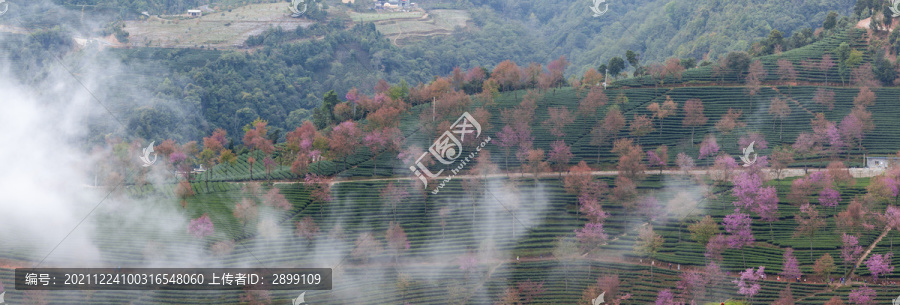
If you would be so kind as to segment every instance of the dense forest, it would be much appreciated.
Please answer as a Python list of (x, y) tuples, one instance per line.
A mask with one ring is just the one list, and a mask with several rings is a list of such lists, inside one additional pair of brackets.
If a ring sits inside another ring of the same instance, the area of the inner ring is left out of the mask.
[[(257, 50), (247, 51), (141, 49), (96, 51), (114, 53), (134, 79), (134, 88), (151, 88), (152, 101), (137, 107), (128, 107), (128, 97), (118, 99), (130, 133), (143, 138), (155, 139), (174, 132), (177, 139), (194, 139), (218, 127), (237, 134), (256, 117), (266, 119), (273, 128), (288, 130), (310, 117), (326, 92), (334, 90), (341, 99), (352, 87), (370, 94), (379, 79), (395, 84), (404, 81), (411, 86), (432, 81), (434, 75), (448, 75), (456, 66), (466, 70), (476, 67), (491, 69), (501, 61), (509, 59), (518, 63), (545, 63), (564, 55), (572, 63), (566, 70), (566, 76), (581, 75), (591, 67), (602, 71), (609, 65), (614, 75), (620, 73), (647, 74), (649, 66), (672, 56), (683, 59), (686, 67), (708, 63), (731, 51), (750, 51), (754, 55), (772, 54), (775, 44), (787, 49), (809, 44), (823, 36), (812, 33), (825, 22), (828, 10), (855, 17), (873, 13), (863, 4), (855, 12), (849, 4), (831, 0), (818, 4), (770, 1), (751, 10), (746, 3), (717, 1), (689, 2), (685, 1), (625, 3), (611, 3), (609, 13), (597, 18), (571, 18), (590, 13), (585, 4), (560, 1), (445, 1), (422, 4), (426, 7), (465, 9), (470, 12), (473, 26), (455, 31), (452, 35), (431, 37), (400, 47), (393, 45), (370, 24), (355, 24), (339, 13), (310, 27), (290, 31), (274, 28), (248, 39), (244, 45)], [(162, 13), (205, 4), (209, 1), (156, 1), (56, 0), (66, 6), (86, 5), (113, 6), (124, 12), (118, 18), (136, 18), (130, 12), (146, 10)], [(63, 41), (82, 32), (77, 28), (52, 28), (5, 42), (9, 48), (28, 48), (25, 44), (33, 44), (46, 52), (48, 44), (57, 43), (60, 54), (73, 43)], [(23, 68), (33, 70), (33, 77), (40, 77), (41, 66), (48, 59), (21, 60)], [(176, 122), (185, 120), (202, 123), (183, 128), (154, 122)], [(851, 18), (840, 18), (832, 28), (844, 29)], [(127, 96), (127, 92), (121, 89), (110, 89), (111, 96)], [(243, 2), (211, 1), (229, 7)], [(124, 30), (104, 25), (106, 33)], [(82, 52), (68, 60), (76, 62), (86, 54)], [(56, 36), (56, 42), (48, 41), (47, 35)], [(24, 52), (16, 57), (40, 53)], [(693, 33), (707, 33), (697, 38)], [(31, 4), (35, 10), (42, 6)]]

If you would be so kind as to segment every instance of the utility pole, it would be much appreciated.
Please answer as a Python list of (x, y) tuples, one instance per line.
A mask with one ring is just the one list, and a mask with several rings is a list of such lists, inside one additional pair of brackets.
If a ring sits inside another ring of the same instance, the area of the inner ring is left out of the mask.
[(432, 102), (433, 108), (433, 122), (436, 121), (435, 111), (436, 107), (436, 97), (433, 97), (433, 104)]

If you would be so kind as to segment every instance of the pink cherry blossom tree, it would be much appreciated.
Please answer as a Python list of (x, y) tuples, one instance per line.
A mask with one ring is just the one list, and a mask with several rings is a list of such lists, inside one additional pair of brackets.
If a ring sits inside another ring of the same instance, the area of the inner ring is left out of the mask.
[(346, 165), (347, 157), (354, 153), (359, 145), (361, 136), (361, 131), (355, 121), (345, 121), (335, 126), (331, 131), (329, 145), (330, 151), (335, 154), (336, 157), (342, 159)]
[(698, 159), (706, 159), (704, 158), (715, 156), (718, 152), (720, 148), (717, 143), (715, 136), (711, 134), (708, 134), (701, 143)]
[(469, 253), (464, 254), (457, 258), (458, 265), (460, 270), (462, 270), (465, 274), (466, 279), (468, 279), (470, 274), (476, 270), (478, 265), (478, 257), (476, 253), (469, 252)]
[(742, 148), (747, 147), (752, 143), (754, 143), (754, 148), (758, 150), (767, 149), (768, 147), (768, 143), (765, 139), (763, 135), (757, 132), (749, 132), (748, 134), (740, 137), (738, 141), (738, 145)]
[[(675, 286), (681, 291), (679, 295), (686, 302), (688, 300), (695, 301), (704, 297), (708, 286), (711, 284), (710, 279), (703, 270), (687, 270), (682, 272), (680, 280)], [(714, 262), (709, 264), (715, 264)]]
[(893, 253), (887, 253), (885, 254), (874, 254), (866, 261), (866, 265), (876, 282), (879, 276), (889, 274), (895, 269), (891, 264), (891, 257)]
[(518, 304), (525, 305), (532, 304), (535, 298), (536, 298), (545, 292), (547, 290), (543, 286), (544, 282), (535, 282), (529, 279), (527, 281), (516, 283), (516, 290), (519, 297), (520, 303)]
[(812, 240), (817, 232), (825, 226), (825, 220), (820, 217), (818, 210), (807, 202), (800, 207), (800, 213), (795, 215), (795, 219), (798, 225), (796, 231), (794, 232), (794, 236), (808, 236), (810, 240), (810, 261), (813, 260)]
[[(734, 173), (734, 172), (741, 167), (737, 163), (734, 158), (726, 154), (715, 156), (714, 164), (712, 168), (712, 172), (715, 173), (714, 178), (718, 182), (722, 183), (726, 181), (731, 181)], [(759, 160), (763, 160), (762, 156)]]
[[(797, 137), (792, 145), (793, 150), (799, 157), (808, 158), (814, 157), (820, 153), (822, 149), (821, 145), (811, 133), (801, 132)], [(806, 171), (807, 167), (804, 167), (805, 172)]]
[(258, 209), (254, 201), (248, 198), (245, 198), (235, 205), (233, 212), (234, 217), (238, 219), (244, 228), (248, 223), (255, 222), (258, 218)]
[(830, 187), (825, 187), (819, 194), (819, 203), (824, 207), (833, 207), (836, 209), (841, 199), (841, 196), (839, 192)]
[(692, 158), (684, 152), (680, 152), (676, 158), (676, 164), (679, 168), (687, 176), (694, 167), (695, 167), (695, 163), (693, 158)]
[(319, 229), (312, 217), (306, 216), (295, 223), (295, 234), (296, 236), (305, 238), (308, 241), (312, 241), (318, 233)]
[(201, 239), (208, 236), (213, 234), (214, 230), (213, 224), (208, 214), (204, 213), (201, 217), (191, 220), (188, 229), (188, 233), (198, 239)]
[(875, 299), (877, 295), (876, 291), (872, 289), (867, 286), (863, 286), (856, 289), (851, 290), (849, 297), (849, 301), (851, 304), (862, 305), (873, 305), (877, 303)]
[(848, 147), (855, 146), (860, 150), (862, 150), (862, 143), (865, 133), (865, 124), (856, 116), (852, 114), (847, 114), (841, 121), (838, 126), (838, 132), (841, 138), (842, 143), (845, 143)]
[(548, 110), (549, 118), (541, 124), (545, 127), (549, 129), (550, 133), (556, 137), (561, 138), (565, 138), (565, 132), (564, 127), (574, 122), (574, 117), (569, 110), (565, 107), (549, 107)]
[(783, 267), (782, 271), (780, 275), (788, 279), (798, 278), (802, 276), (799, 266), (799, 262), (793, 254), (793, 249), (789, 248), (783, 253)]
[(169, 160), (172, 165), (177, 172), (179, 171), (183, 172), (183, 177), (186, 178), (188, 177), (190, 171), (188, 166), (184, 166), (187, 157), (184, 153), (179, 151), (175, 151), (169, 155)]
[(392, 211), (394, 221), (396, 221), (396, 207), (407, 198), (409, 194), (405, 188), (401, 186), (396, 185), (391, 181), (380, 193), (380, 197), (385, 206), (390, 206)]
[(262, 198), (263, 203), (269, 206), (277, 208), (286, 211), (291, 209), (292, 205), (280, 191), (281, 190), (273, 186), (270, 190), (263, 194)]
[(751, 246), (755, 240), (752, 233), (751, 226), (751, 220), (748, 214), (741, 213), (739, 209), (735, 209), (734, 213), (727, 215), (723, 220), (724, 225), (726, 232), (730, 234), (727, 240), (729, 247), (735, 249), (741, 249), (745, 265), (746, 263), (743, 248), (746, 247)]
[(578, 210), (580, 214), (585, 203), (589, 201), (597, 202), (607, 191), (608, 187), (605, 182), (594, 180), (591, 174), (591, 168), (587, 165), (585, 161), (581, 161), (576, 165), (571, 167), (568, 174), (564, 179), (564, 186), (567, 193), (572, 194), (578, 197), (578, 202), (581, 206)]
[[(900, 230), (900, 207), (894, 206), (888, 206), (886, 210), (884, 215), (886, 226), (890, 227), (893, 230)], [(893, 252), (892, 248), (893, 244), (893, 234), (891, 234), (891, 252)]]
[(375, 238), (371, 232), (364, 232), (359, 235), (354, 244), (354, 248), (351, 252), (351, 257), (361, 260), (364, 263), (368, 263), (369, 259), (378, 255), (382, 252), (383, 248), (381, 242)]
[(552, 162), (555, 167), (557, 171), (559, 171), (561, 177), (561, 172), (565, 167), (574, 155), (572, 154), (569, 146), (562, 140), (557, 140), (552, 143), (550, 153), (549, 151), (548, 161)]
[(580, 205), (579, 211), (585, 215), (589, 220), (589, 222), (602, 223), (605, 219), (609, 217), (609, 213), (605, 212), (599, 202), (595, 197), (582, 195), (583, 196), (579, 196), (579, 201)]
[(740, 273), (740, 278), (731, 282), (737, 284), (739, 294), (743, 295), (752, 301), (752, 298), (758, 293), (761, 288), (760, 282), (766, 278), (764, 271), (765, 266), (760, 266), (755, 272), (753, 268), (749, 268)]
[(646, 154), (648, 161), (648, 167), (659, 167), (661, 176), (663, 168), (667, 165), (668, 155), (668, 146), (664, 145), (660, 145), (656, 150), (648, 150)]
[(276, 162), (271, 157), (267, 156), (263, 159), (264, 170), (265, 168), (267, 179), (270, 179), (270, 175), (272, 171), (275, 167), (276, 166)]
[(658, 305), (670, 305), (685, 304), (682, 302), (676, 302), (674, 293), (669, 289), (665, 289), (661, 291), (660, 291), (657, 297), (655, 304)]
[(533, 139), (530, 128), (524, 124), (508, 124), (503, 127), (501, 131), (497, 133), (497, 145), (503, 149), (505, 154), (505, 168), (509, 170), (509, 163), (508, 163), (510, 152), (516, 147), (521, 147), (526, 143), (530, 143)]
[(721, 262), (723, 260), (722, 253), (726, 249), (728, 248), (728, 238), (721, 234), (717, 234), (710, 238), (706, 246), (706, 250), (705, 255), (708, 259)]
[(661, 205), (656, 197), (652, 195), (645, 196), (638, 197), (636, 204), (637, 210), (638, 215), (645, 217), (651, 223), (659, 217), (665, 215), (665, 211), (663, 210), (663, 206)]
[(769, 186), (759, 190), (757, 193), (757, 201), (755, 206), (751, 210), (757, 214), (761, 219), (769, 223), (770, 227), (770, 239), (774, 241), (774, 232), (772, 223), (778, 219), (778, 204), (779, 200), (777, 196), (777, 189), (773, 186)]
[(603, 223), (589, 222), (582, 228), (578, 230), (575, 230), (576, 235), (576, 239), (579, 243), (580, 248), (584, 251), (589, 253), (605, 245), (609, 238), (609, 236), (604, 232)]
[(408, 240), (405, 232), (401, 226), (397, 223), (391, 221), (387, 230), (386, 233), (387, 244), (390, 249), (393, 250), (395, 260), (404, 252), (410, 248), (410, 244)]
[(741, 172), (732, 179), (733, 186), (732, 193), (737, 200), (732, 203), (737, 207), (743, 209), (748, 209), (755, 205), (758, 196), (758, 192), (761, 188), (762, 184), (761, 176), (746, 172)]
[(391, 140), (387, 134), (382, 130), (376, 130), (366, 134), (363, 138), (363, 144), (369, 149), (373, 156), (372, 158), (373, 164), (373, 176), (377, 175), (377, 164), (378, 162), (377, 157), (379, 152), (383, 149), (387, 147), (389, 141)]
[(307, 174), (304, 181), (306, 188), (310, 189), (310, 198), (313, 203), (318, 203), (320, 206), (320, 217), (323, 217), (324, 211), (324, 205), (331, 200), (330, 185), (330, 181), (315, 174)]
[(845, 264), (845, 268), (850, 264), (854, 262), (858, 259), (862, 252), (862, 247), (858, 243), (858, 237), (844, 233), (843, 232), (842, 239), (841, 256)]

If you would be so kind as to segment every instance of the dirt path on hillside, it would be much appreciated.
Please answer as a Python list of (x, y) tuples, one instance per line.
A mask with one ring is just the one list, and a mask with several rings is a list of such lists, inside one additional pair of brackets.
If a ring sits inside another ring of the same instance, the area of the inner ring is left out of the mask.
[(862, 254), (855, 264), (844, 277), (847, 278), (862, 264), (865, 259), (882, 239), (891, 231), (891, 227), (886, 227), (882, 233), (872, 242)]

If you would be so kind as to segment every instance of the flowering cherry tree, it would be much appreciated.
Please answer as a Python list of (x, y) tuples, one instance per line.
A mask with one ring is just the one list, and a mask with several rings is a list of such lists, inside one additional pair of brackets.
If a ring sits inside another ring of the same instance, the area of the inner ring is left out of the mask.
[(214, 227), (208, 215), (209, 214), (204, 213), (201, 217), (191, 220), (188, 229), (188, 233), (198, 239), (201, 239), (207, 236), (212, 235), (214, 231)]
[(569, 110), (565, 107), (549, 107), (548, 110), (549, 118), (541, 124), (545, 127), (548, 128), (551, 134), (559, 138), (564, 138), (566, 133), (565, 134), (564, 128), (568, 125), (574, 122), (574, 117)]
[(778, 219), (778, 203), (777, 190), (773, 185), (760, 190), (757, 194), (757, 204), (752, 209), (761, 219), (768, 222), (770, 226), (770, 238), (774, 241), (774, 232), (772, 224), (774, 221)]
[(597, 249), (606, 243), (609, 237), (605, 232), (602, 223), (594, 222), (589, 222), (581, 229), (575, 230), (576, 238), (578, 241), (581, 249), (586, 252), (590, 252)]
[(706, 246), (705, 256), (712, 260), (721, 262), (723, 260), (722, 253), (728, 246), (727, 237), (721, 234), (717, 234), (710, 238)]
[(841, 256), (845, 264), (849, 264), (853, 262), (858, 259), (862, 252), (862, 247), (858, 243), (858, 237), (844, 233), (842, 236)]
[(312, 241), (315, 237), (319, 231), (319, 227), (315, 223), (314, 219), (310, 216), (306, 216), (299, 221), (295, 222), (295, 235), (307, 239), (307, 241)]
[(679, 152), (676, 158), (676, 164), (679, 168), (687, 176), (693, 168), (694, 168), (695, 164), (694, 160), (684, 152)]
[(324, 212), (324, 205), (331, 200), (330, 187), (330, 182), (326, 179), (315, 174), (307, 174), (305, 178), (305, 183), (306, 187), (310, 189), (310, 197), (312, 201), (320, 205), (320, 216), (322, 216)]
[(389, 227), (386, 232), (387, 245), (390, 249), (394, 251), (395, 259), (401, 255), (404, 251), (410, 249), (410, 244), (408, 240), (405, 232), (401, 226), (397, 223), (391, 221)]
[[(730, 234), (727, 239), (727, 243), (730, 248), (739, 249), (743, 249), (744, 247), (751, 246), (755, 240), (750, 226), (751, 224), (751, 220), (748, 214), (741, 213), (739, 209), (735, 209), (734, 213), (727, 215), (723, 220), (726, 232)], [(741, 255), (744, 256), (743, 250)]]
[(646, 154), (648, 161), (648, 165), (651, 167), (659, 167), (661, 175), (663, 168), (667, 165), (668, 155), (668, 147), (665, 145), (661, 145), (655, 150), (648, 150)]
[(812, 240), (817, 232), (825, 226), (825, 220), (819, 216), (819, 212), (807, 202), (800, 207), (800, 213), (795, 215), (795, 219), (798, 225), (796, 230), (793, 236), (809, 236), (810, 242), (810, 260), (813, 260)]
[(718, 144), (714, 135), (710, 134), (705, 137), (700, 146), (700, 150), (698, 159), (706, 159), (704, 158), (715, 156), (718, 152), (720, 148)]
[(396, 185), (392, 181), (380, 192), (380, 197), (385, 206), (390, 206), (392, 210), (394, 220), (396, 220), (396, 207), (407, 198), (409, 194), (404, 187)]
[(764, 272), (764, 266), (760, 266), (755, 272), (753, 268), (749, 268), (740, 273), (740, 278), (731, 282), (736, 284), (738, 288), (738, 293), (745, 296), (746, 298), (751, 299), (758, 293), (761, 287), (760, 283), (766, 276)]
[(281, 190), (274, 186), (263, 195), (263, 203), (270, 206), (286, 211), (291, 209), (292, 205), (280, 191)]
[(563, 140), (554, 141), (551, 145), (551, 149), (549, 152), (548, 161), (552, 162), (555, 167), (557, 171), (560, 171), (560, 176), (562, 170), (567, 166), (571, 158), (574, 156), (571, 152), (570, 146), (568, 146)]
[[(900, 208), (893, 206), (888, 206), (885, 212), (884, 216), (885, 222), (887, 226), (894, 230), (900, 230)], [(893, 234), (891, 234), (891, 252), (893, 252), (892, 248), (893, 244)]]
[(799, 268), (799, 262), (793, 254), (793, 249), (789, 248), (783, 253), (783, 268), (780, 274), (781, 275), (789, 279), (794, 278), (798, 278), (802, 276), (802, 274)]
[(580, 205), (579, 211), (585, 215), (588, 218), (589, 222), (601, 223), (611, 215), (603, 210), (602, 206), (599, 202), (594, 196), (590, 196), (586, 194), (584, 194), (578, 198)]
[(660, 291), (657, 297), (655, 304), (658, 305), (670, 305), (683, 304), (683, 302), (676, 302), (674, 293), (669, 289), (665, 289), (665, 290)]
[(851, 304), (864, 305), (872, 305), (876, 304), (875, 299), (877, 295), (875, 291), (867, 286), (864, 286), (859, 288), (851, 290), (849, 296), (849, 300)]
[(885, 254), (874, 254), (866, 261), (866, 265), (871, 273), (873, 277), (876, 281), (880, 275), (885, 275), (890, 273), (895, 269), (891, 264), (891, 258), (893, 253), (887, 253)]
[(819, 202), (822, 206), (827, 207), (835, 207), (839, 204), (841, 197), (839, 192), (830, 187), (825, 187), (819, 194)]
[(762, 183), (761, 176), (746, 172), (743, 172), (735, 176), (732, 181), (734, 185), (732, 192), (734, 196), (737, 200), (732, 203), (739, 208), (748, 209), (755, 204), (757, 196), (757, 192), (761, 189)]

